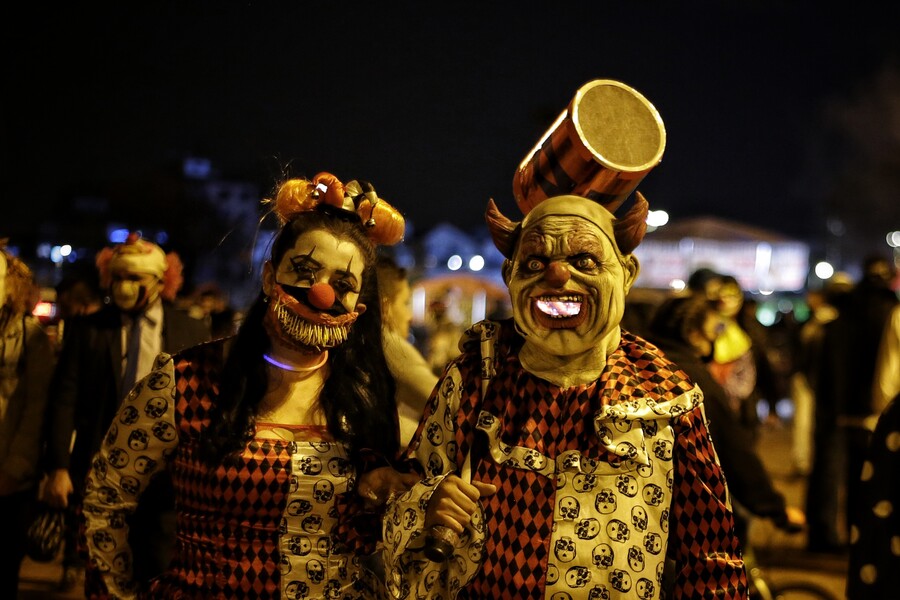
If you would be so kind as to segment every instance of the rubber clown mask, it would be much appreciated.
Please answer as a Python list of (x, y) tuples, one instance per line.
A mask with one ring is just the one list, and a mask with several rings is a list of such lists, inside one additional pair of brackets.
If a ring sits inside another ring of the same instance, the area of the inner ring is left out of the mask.
[(345, 341), (354, 322), (366, 309), (365, 305), (358, 302), (362, 285), (365, 262), (363, 251), (352, 241), (337, 237), (324, 229), (314, 229), (299, 236), (292, 250), (286, 252), (277, 265), (267, 262), (264, 268), (263, 289), (269, 300), (269, 307), (264, 322), (270, 336), (290, 348), (305, 352), (316, 352), (337, 346)]
[(111, 293), (113, 301), (120, 309), (127, 312), (136, 313), (143, 311), (159, 298), (163, 285), (163, 277), (167, 268), (167, 261), (165, 253), (159, 246), (137, 238), (115, 248), (109, 263), (109, 270), (111, 278)]
[(623, 256), (615, 242), (612, 213), (595, 202), (577, 196), (561, 196), (544, 201), (531, 211), (522, 222), (521, 234), (513, 256), (504, 265), (504, 278), (509, 288), (515, 322), (530, 350), (528, 354), (533, 357), (544, 355), (560, 357), (580, 355), (599, 347), (612, 347), (619, 343), (619, 324), (624, 313), (625, 297), (638, 274), (638, 263), (632, 255)]

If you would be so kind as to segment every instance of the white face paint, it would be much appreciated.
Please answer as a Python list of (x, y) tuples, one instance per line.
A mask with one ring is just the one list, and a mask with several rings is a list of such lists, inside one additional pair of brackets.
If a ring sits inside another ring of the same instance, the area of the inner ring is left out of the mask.
[(297, 240), (293, 249), (284, 254), (274, 271), (274, 281), (282, 285), (308, 289), (315, 283), (327, 283), (335, 291), (335, 298), (346, 312), (352, 312), (356, 306), (361, 288), (364, 263), (362, 252), (352, 241), (339, 238), (324, 230), (316, 229), (303, 234)]
[[(365, 311), (365, 306), (359, 302), (364, 268), (363, 252), (354, 242), (336, 237), (328, 231), (317, 229), (303, 234), (297, 238), (294, 248), (286, 252), (277, 266), (266, 262), (263, 275), (263, 288), (270, 301), (265, 323), (269, 335), (286, 346), (301, 350), (319, 350), (339, 345), (345, 341), (356, 318)], [(332, 303), (327, 309), (309, 299), (309, 294), (313, 285), (333, 291), (333, 296), (327, 295)]]
[(162, 281), (154, 275), (123, 272), (114, 272), (112, 276), (112, 283), (111, 287), (113, 302), (122, 310), (128, 312), (139, 312), (143, 310), (157, 299), (162, 288)]
[(528, 344), (540, 352), (531, 355), (571, 356), (582, 354), (600, 345), (608, 336), (616, 334), (624, 311), (624, 299), (636, 273), (625, 269), (610, 239), (596, 224), (581, 217), (570, 215), (550, 215), (531, 223), (523, 230), (517, 250), (505, 273), (510, 292), (515, 321)]

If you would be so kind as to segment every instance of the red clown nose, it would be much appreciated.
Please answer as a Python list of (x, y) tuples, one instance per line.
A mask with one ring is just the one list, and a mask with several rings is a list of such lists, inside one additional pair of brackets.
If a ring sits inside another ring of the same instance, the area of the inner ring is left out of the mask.
[(320, 282), (312, 285), (309, 290), (308, 297), (309, 302), (315, 307), (324, 310), (332, 307), (335, 300), (335, 293), (332, 287), (328, 283)]

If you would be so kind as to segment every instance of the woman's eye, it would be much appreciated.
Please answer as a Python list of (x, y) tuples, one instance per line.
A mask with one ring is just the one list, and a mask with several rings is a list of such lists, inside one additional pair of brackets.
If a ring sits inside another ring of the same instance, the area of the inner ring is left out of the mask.
[(334, 290), (342, 294), (342, 295), (350, 292), (354, 291), (354, 287), (350, 282), (343, 280), (338, 280), (331, 283)]
[(296, 276), (298, 281), (306, 281), (315, 282), (315, 272), (311, 269), (307, 267), (301, 265), (293, 266), (292, 271)]

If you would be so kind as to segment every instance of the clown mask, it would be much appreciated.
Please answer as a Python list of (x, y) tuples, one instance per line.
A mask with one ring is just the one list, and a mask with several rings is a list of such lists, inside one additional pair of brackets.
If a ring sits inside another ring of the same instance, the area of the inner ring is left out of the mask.
[(513, 258), (504, 265), (504, 278), (509, 288), (516, 325), (525, 338), (531, 356), (570, 357), (589, 353), (601, 346), (609, 347), (618, 343), (619, 323), (623, 315), (625, 297), (638, 273), (637, 261), (631, 256), (622, 257), (615, 246), (612, 231), (613, 215), (597, 204), (586, 200), (567, 197), (546, 201), (531, 212), (523, 223), (522, 233)]
[(162, 280), (154, 274), (136, 273), (118, 270), (114, 270), (112, 274), (111, 292), (114, 303), (122, 310), (126, 312), (137, 313), (143, 311), (158, 298), (162, 287)]
[(339, 345), (347, 339), (352, 324), (365, 310), (365, 305), (358, 303), (363, 279), (364, 255), (354, 242), (339, 238), (324, 230), (316, 229), (299, 236), (292, 250), (287, 251), (278, 264), (266, 263), (263, 276), (263, 290), (270, 300), (265, 322), (266, 329), (272, 338), (292, 349), (308, 352), (316, 352)]

